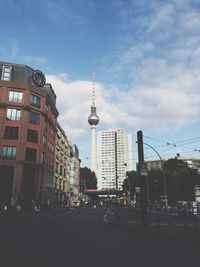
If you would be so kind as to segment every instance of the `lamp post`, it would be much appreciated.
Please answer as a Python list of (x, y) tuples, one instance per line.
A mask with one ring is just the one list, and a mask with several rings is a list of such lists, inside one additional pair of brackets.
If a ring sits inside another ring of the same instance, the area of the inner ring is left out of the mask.
[(163, 162), (161, 157), (157, 150), (155, 148), (148, 144), (143, 142), (143, 144), (148, 146), (149, 147), (154, 150), (154, 151), (158, 156), (160, 160), (162, 169), (163, 171), (163, 178), (164, 188), (164, 192), (166, 207), (168, 207), (168, 202), (166, 188), (166, 181), (165, 172), (163, 166)]

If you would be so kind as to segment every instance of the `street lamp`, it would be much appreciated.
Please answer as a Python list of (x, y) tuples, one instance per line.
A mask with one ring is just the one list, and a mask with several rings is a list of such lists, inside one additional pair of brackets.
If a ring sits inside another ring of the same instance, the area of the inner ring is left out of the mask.
[(127, 174), (127, 170), (126, 166), (127, 168), (127, 163), (124, 163), (124, 165), (126, 172), (126, 176), (128, 184), (128, 201), (130, 204), (131, 200), (131, 189), (129, 177)]
[(160, 160), (162, 169), (163, 171), (163, 176), (164, 190), (164, 194), (166, 206), (168, 207), (168, 202), (166, 188), (166, 181), (165, 172), (163, 167), (163, 163), (162, 159), (160, 155), (156, 149), (150, 145), (146, 143), (142, 143), (148, 146), (152, 149), (154, 150), (154, 151), (158, 156)]

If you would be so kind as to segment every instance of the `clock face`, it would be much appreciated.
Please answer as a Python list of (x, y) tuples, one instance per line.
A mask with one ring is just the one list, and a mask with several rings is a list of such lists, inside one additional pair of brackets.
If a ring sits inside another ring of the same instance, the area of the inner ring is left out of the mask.
[(46, 81), (45, 75), (39, 70), (34, 70), (32, 74), (32, 78), (35, 85), (40, 87), (44, 86), (44, 85)]

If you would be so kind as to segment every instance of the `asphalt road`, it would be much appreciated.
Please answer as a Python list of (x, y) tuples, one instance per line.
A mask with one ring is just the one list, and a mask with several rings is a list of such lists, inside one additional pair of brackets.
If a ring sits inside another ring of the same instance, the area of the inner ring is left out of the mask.
[(182, 267), (195, 265), (199, 265), (199, 247), (181, 243), (177, 241), (163, 239), (128, 230), (122, 227), (116, 226), (112, 224), (104, 222), (103, 218), (106, 212), (106, 209), (68, 209), (30, 215), (0, 216), (0, 267), (13, 266), (36, 266), (34, 267), (43, 266), (72, 266), (76, 267), (105, 266), (124, 266), (137, 266), (141, 267), (151, 266), (155, 267), (159, 266)]

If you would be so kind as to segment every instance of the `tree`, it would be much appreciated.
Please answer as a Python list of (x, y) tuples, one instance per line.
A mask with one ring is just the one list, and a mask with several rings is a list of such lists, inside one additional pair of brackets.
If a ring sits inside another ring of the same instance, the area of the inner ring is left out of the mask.
[(140, 186), (138, 173), (136, 171), (132, 170), (133, 171), (127, 171), (126, 174), (127, 178), (124, 181), (122, 187), (124, 192), (128, 193), (130, 189), (130, 194), (132, 197), (135, 192), (135, 187), (139, 187)]
[(187, 162), (185, 162), (182, 160), (176, 158), (172, 158), (170, 159), (165, 162), (164, 161), (163, 167), (168, 170), (173, 171), (177, 171), (185, 169), (188, 169), (189, 167)]
[[(192, 169), (188, 166), (188, 163), (176, 158), (172, 158), (163, 163), (163, 169), (152, 169), (148, 174), (149, 189), (150, 199), (154, 199), (155, 198), (159, 199), (159, 195), (163, 195), (163, 191), (164, 185), (163, 180), (163, 171), (164, 171), (166, 182), (166, 189), (169, 202), (175, 202), (179, 200), (186, 200), (194, 201), (194, 187), (196, 184), (200, 184), (200, 176), (196, 170)], [(157, 192), (154, 190), (155, 184), (157, 184), (156, 188)], [(154, 184), (155, 179), (156, 183)]]
[[(200, 176), (196, 170), (189, 167), (187, 162), (185, 162), (182, 160), (176, 158), (174, 159), (170, 159), (164, 163), (164, 167), (168, 173), (171, 179), (170, 178), (172, 186), (173, 185), (173, 189), (175, 192), (175, 196), (174, 200), (188, 200), (193, 201), (194, 199), (194, 187), (195, 185), (200, 183)], [(172, 190), (172, 188), (169, 188), (169, 190)]]
[(82, 168), (81, 166), (80, 171), (80, 191), (82, 192), (86, 189), (96, 189), (97, 187), (97, 179), (95, 173), (90, 170), (90, 169), (86, 167)]
[[(163, 163), (163, 168), (152, 169), (148, 171), (148, 175), (146, 178), (149, 200), (155, 200), (160, 201), (160, 196), (164, 195), (164, 177), (166, 184), (166, 191), (168, 198), (169, 203), (173, 203), (179, 200), (191, 201), (195, 201), (194, 190), (194, 186), (200, 184), (200, 174), (198, 174), (197, 170), (193, 169), (188, 166), (188, 163), (176, 158), (172, 158)], [(139, 179), (137, 172), (133, 171), (127, 173), (127, 179), (124, 180), (123, 187), (124, 192), (128, 192), (130, 186), (131, 196), (135, 191), (135, 187), (140, 186)]]
[(152, 170), (148, 171), (148, 175), (146, 179), (146, 180), (148, 184), (148, 194), (150, 199), (153, 200), (160, 200), (160, 196), (165, 194), (164, 191), (164, 174), (162, 169), (158, 168), (154, 169), (150, 169)]

